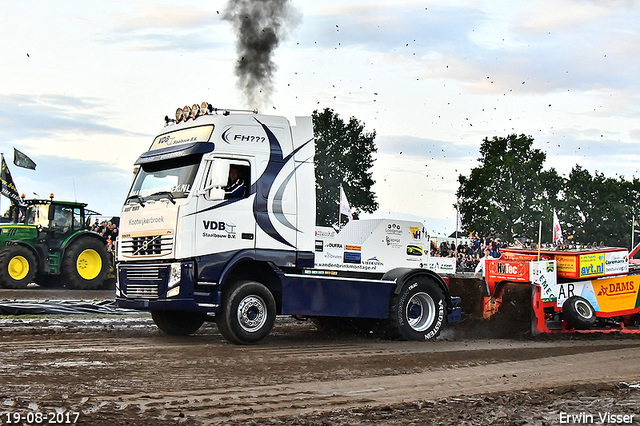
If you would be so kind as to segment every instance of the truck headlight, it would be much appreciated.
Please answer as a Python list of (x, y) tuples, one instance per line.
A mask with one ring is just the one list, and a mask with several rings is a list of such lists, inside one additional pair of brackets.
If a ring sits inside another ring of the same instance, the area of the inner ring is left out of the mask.
[(169, 273), (169, 277), (167, 285), (167, 289), (169, 289), (179, 284), (181, 280), (181, 263), (172, 263), (170, 267)]

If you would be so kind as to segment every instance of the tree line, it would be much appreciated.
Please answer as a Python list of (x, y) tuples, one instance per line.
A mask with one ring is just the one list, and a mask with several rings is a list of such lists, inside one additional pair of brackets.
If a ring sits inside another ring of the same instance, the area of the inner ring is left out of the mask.
[[(533, 136), (512, 134), (505, 137), (484, 138), (480, 147), (479, 166), (473, 168), (468, 176), (459, 175), (456, 195), (464, 229), (469, 234), (498, 237), (510, 243), (517, 237), (537, 241), (540, 221), (542, 221), (542, 241), (547, 243), (552, 241), (553, 211), (557, 212), (566, 244), (602, 244), (618, 247), (631, 247), (632, 222), (640, 201), (640, 180), (634, 177), (630, 180), (620, 177), (610, 178), (597, 171), (592, 174), (576, 163), (568, 177), (561, 176), (554, 168), (544, 169), (546, 155), (542, 150), (533, 148)], [(312, 112), (316, 149), (315, 162), (316, 176), (317, 224), (323, 226), (338, 226), (339, 188), (343, 184), (356, 218), (360, 212), (373, 212), (379, 207), (372, 187), (375, 183), (371, 170), (374, 160), (376, 131), (365, 132), (364, 124), (354, 117), (344, 121), (331, 108)]]
[(557, 212), (565, 243), (574, 244), (601, 244), (618, 247), (631, 247), (632, 222), (640, 197), (640, 180), (634, 177), (630, 181), (621, 176), (617, 178), (610, 178), (597, 171), (593, 174), (576, 164), (567, 178), (560, 176), (554, 168), (543, 170), (546, 154), (539, 149), (532, 149), (534, 140), (531, 136), (511, 134), (505, 137), (484, 138), (480, 148), (480, 165), (472, 169), (469, 176), (459, 175), (459, 187), (456, 193), (463, 224), (466, 230), (483, 236), (494, 235), (510, 242), (517, 237), (528, 238), (537, 241), (540, 220), (543, 224), (542, 242), (552, 242), (553, 210)]

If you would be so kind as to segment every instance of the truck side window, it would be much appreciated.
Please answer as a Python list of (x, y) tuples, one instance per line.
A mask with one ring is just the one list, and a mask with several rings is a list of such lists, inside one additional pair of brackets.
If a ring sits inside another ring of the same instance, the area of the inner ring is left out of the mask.
[[(233, 159), (216, 159), (211, 164), (207, 173), (204, 187), (207, 189), (218, 188), (224, 192), (224, 199), (230, 199), (245, 198), (250, 195), (251, 180), (250, 165), (248, 161)], [(226, 177), (225, 183), (221, 184)], [(225, 175), (220, 175), (221, 171)]]
[(225, 191), (225, 199), (246, 198), (249, 194), (248, 187), (249, 167), (241, 164), (230, 164), (229, 171), (229, 176), (227, 184), (224, 189)]

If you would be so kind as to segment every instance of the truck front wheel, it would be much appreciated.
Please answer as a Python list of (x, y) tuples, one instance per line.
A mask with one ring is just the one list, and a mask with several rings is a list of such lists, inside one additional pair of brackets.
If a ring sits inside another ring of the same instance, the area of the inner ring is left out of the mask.
[(16, 245), (4, 247), (0, 252), (0, 287), (5, 288), (24, 288), (33, 281), (36, 271), (36, 260), (34, 255), (28, 248)]
[(216, 315), (216, 323), (221, 334), (228, 340), (237, 344), (251, 344), (256, 343), (265, 338), (270, 332), (275, 322), (276, 312), (276, 305), (274, 297), (267, 287), (260, 283), (252, 281), (244, 281), (236, 284), (224, 294), (220, 313)]
[(437, 336), (443, 324), (445, 315), (445, 305), (443, 293), (436, 283), (428, 277), (415, 277), (404, 284), (399, 294), (393, 296), (390, 304), (389, 327), (388, 337), (403, 340), (428, 340)]
[(156, 325), (165, 333), (169, 335), (180, 336), (184, 336), (193, 334), (201, 327), (205, 320), (206, 314), (178, 311), (151, 311), (152, 318)]
[(106, 245), (97, 239), (85, 237), (76, 241), (66, 250), (62, 264), (62, 274), (68, 287), (75, 289), (91, 290), (100, 288), (103, 284), (109, 271), (109, 260)]

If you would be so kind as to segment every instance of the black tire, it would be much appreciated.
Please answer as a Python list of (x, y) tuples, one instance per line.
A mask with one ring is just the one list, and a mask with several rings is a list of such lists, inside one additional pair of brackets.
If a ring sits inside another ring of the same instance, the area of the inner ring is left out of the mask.
[(160, 330), (169, 335), (178, 336), (186, 336), (195, 333), (202, 325), (206, 318), (206, 314), (181, 311), (151, 311), (152, 318)]
[(587, 330), (593, 327), (597, 320), (594, 308), (592, 306), (589, 301), (582, 297), (578, 296), (570, 296), (563, 304), (562, 308), (563, 316), (572, 327), (577, 330)]
[(35, 256), (28, 248), (17, 245), (5, 246), (0, 252), (0, 288), (26, 288), (27, 285), (32, 282), (37, 271), (37, 265)]
[(427, 277), (414, 277), (404, 284), (399, 294), (394, 294), (391, 300), (387, 336), (389, 338), (401, 340), (427, 340), (437, 337), (444, 322), (445, 314), (445, 303), (442, 291), (432, 279)]
[(96, 238), (87, 237), (83, 237), (72, 243), (71, 245), (65, 252), (61, 267), (61, 272), (65, 285), (69, 288), (87, 290), (94, 290), (102, 287), (109, 271), (110, 264), (106, 245), (101, 241)]
[(252, 281), (244, 281), (238, 283), (223, 293), (223, 299), (220, 313), (216, 315), (216, 323), (221, 334), (228, 340), (237, 344), (254, 344), (265, 338), (270, 332), (275, 322), (276, 314), (276, 305), (274, 297), (268, 288), (260, 283)]

